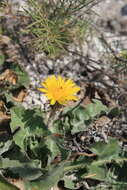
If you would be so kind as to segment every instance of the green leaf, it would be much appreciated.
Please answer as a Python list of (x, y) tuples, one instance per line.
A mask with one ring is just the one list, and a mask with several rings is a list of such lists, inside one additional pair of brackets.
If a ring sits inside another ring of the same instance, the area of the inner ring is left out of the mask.
[(13, 137), (14, 142), (22, 149), (24, 150), (25, 149), (24, 145), (24, 141), (29, 135), (29, 134), (28, 130), (24, 128), (20, 128), (20, 129)]
[(93, 163), (89, 165), (89, 174), (87, 175), (91, 175), (91, 178), (103, 181), (106, 177), (107, 173), (107, 171), (106, 166), (95, 161), (94, 163), (93, 161)]
[(12, 130), (14, 130), (19, 126), (22, 128), (24, 128), (25, 124), (23, 121), (23, 115), (25, 111), (25, 108), (20, 106), (21, 107), (17, 106), (14, 106), (16, 107), (11, 108), (10, 113), (11, 111), (11, 121), (10, 125)]
[(45, 136), (49, 134), (50, 134), (50, 133), (45, 125), (43, 121), (42, 113), (43, 112), (37, 109), (31, 110), (27, 109), (29, 110), (25, 110), (22, 116), (22, 120), (24, 123), (24, 125), (27, 129), (28, 127), (29, 134), (32, 135), (36, 135), (40, 136), (45, 135)]
[(71, 107), (67, 107), (63, 108), (62, 114), (63, 116), (67, 115), (72, 112), (72, 110), (76, 107), (73, 106), (69, 106)]
[(0, 65), (3, 65), (5, 60), (5, 56), (4, 55), (0, 55)]
[(64, 187), (66, 188), (73, 189), (77, 189), (77, 187), (75, 187), (75, 183), (72, 179), (67, 176), (66, 176), (63, 178), (64, 182)]
[(57, 138), (56, 138), (51, 135), (47, 136), (46, 138), (45, 145), (46, 143), (47, 147), (49, 150), (51, 154), (50, 156), (52, 161), (59, 153), (60, 155), (60, 150), (57, 144)]
[(110, 110), (109, 111), (108, 115), (113, 118), (114, 117), (118, 116), (120, 113), (120, 109), (117, 107), (115, 107)]
[(61, 128), (65, 130), (63, 131), (69, 132), (71, 129), (71, 125), (70, 120), (71, 118), (67, 116), (64, 118), (64, 121), (59, 122), (59, 129), (61, 126)]
[[(62, 125), (66, 131), (70, 131), (70, 129), (72, 134), (74, 134), (83, 131), (87, 128), (94, 117), (97, 116), (103, 112), (107, 112), (108, 108), (104, 105), (103, 105), (101, 101), (95, 99), (94, 98), (93, 103), (90, 104), (85, 108), (81, 106), (76, 107), (72, 107), (64, 109), (63, 114), (64, 120), (62, 121)], [(61, 126), (61, 123), (60, 124)]]
[[(81, 106), (78, 106), (78, 107), (71, 109), (73, 108), (69, 109), (68, 107), (68, 113), (67, 111), (63, 113), (67, 113), (65, 115), (65, 117), (62, 124), (64, 128), (66, 131), (70, 131), (70, 129), (72, 134), (73, 134), (77, 133), (81, 131), (83, 131), (89, 126), (85, 123), (85, 119), (86, 120), (90, 118), (88, 115), (87, 113), (86, 115), (85, 108)], [(60, 124), (61, 126), (61, 123)]]
[(86, 129), (86, 125), (85, 125), (84, 121), (80, 121), (74, 120), (73, 123), (70, 124), (73, 124), (72, 131), (71, 129), (71, 134), (74, 135), (74, 134), (85, 130)]
[(92, 176), (90, 177), (96, 179), (101, 180), (105, 180), (107, 173), (108, 170), (107, 169), (106, 164), (110, 162), (112, 162), (112, 160), (118, 161), (122, 161), (122, 158), (121, 160), (119, 156), (120, 150), (120, 148), (117, 140), (111, 138), (108, 143), (100, 142), (98, 142), (91, 146), (90, 150), (98, 156), (97, 161), (92, 162), (89, 166), (88, 164), (89, 174), (87, 174)]
[(26, 183), (26, 188), (27, 190), (31, 190), (31, 188), (35, 189), (36, 190), (47, 190), (56, 185), (60, 179), (62, 179), (64, 175), (64, 167), (66, 164), (66, 162), (64, 162), (59, 165), (52, 165), (48, 168), (48, 172), (37, 181), (37, 179), (34, 183), (34, 181), (30, 183)]
[(25, 180), (29, 180), (29, 181), (38, 179), (39, 177), (43, 175), (42, 170), (38, 168), (34, 168), (24, 164), (24, 166), (20, 167), (14, 167), (10, 169), (10, 171), (16, 174), (18, 174), (19, 177), (25, 179)]
[(75, 119), (79, 120), (80, 121), (89, 120), (90, 118), (90, 117), (85, 108), (81, 106), (79, 106), (75, 109), (74, 109), (72, 113), (73, 113)]
[(115, 139), (110, 139), (108, 143), (100, 142), (98, 142), (91, 146), (90, 150), (94, 153), (98, 155), (99, 156), (99, 160), (103, 160), (110, 161), (113, 159), (119, 158), (120, 148), (117, 140)]
[(38, 167), (37, 169), (36, 162), (32, 161), (26, 162), (19, 162), (19, 160), (11, 160), (7, 158), (2, 158), (0, 161), (0, 167), (5, 169), (9, 169), (7, 170), (12, 172), (10, 173), (17, 174), (20, 178), (24, 178), (26, 180), (34, 180), (39, 178), (43, 174), (41, 168)]
[(10, 125), (12, 130), (15, 131), (19, 126), (20, 128), (17, 133), (13, 136), (13, 139), (18, 146), (22, 149), (24, 149), (24, 140), (29, 134), (27, 129), (25, 127), (24, 129), (25, 123), (23, 121), (23, 115), (25, 111), (26, 110), (22, 107), (20, 107), (16, 106), (18, 107), (14, 107), (10, 110), (11, 112), (11, 121)]
[(53, 127), (50, 129), (51, 133), (55, 133), (63, 135), (64, 131), (63, 133), (63, 128), (61, 127), (62, 121), (60, 120), (55, 120), (53, 123)]
[(94, 103), (89, 104), (86, 109), (86, 113), (88, 114), (90, 118), (93, 118), (98, 115), (103, 111), (105, 112), (109, 109), (104, 105), (103, 105), (101, 101), (94, 99), (93, 101)]
[(17, 106), (16, 106), (11, 109), (11, 121), (10, 125), (12, 130), (14, 131), (18, 128), (16, 127), (20, 127), (20, 130), (15, 134), (13, 138), (16, 144), (20, 146), (22, 148), (24, 148), (24, 142), (25, 138), (31, 135), (36, 135), (40, 136), (49, 134), (49, 132), (47, 128), (45, 126), (43, 122), (42, 113), (37, 110), (25, 110), (25, 108)]
[(5, 169), (6, 168), (7, 168), (11, 167), (9, 168), (14, 167), (18, 166), (18, 167), (23, 165), (17, 160), (11, 160), (7, 158), (2, 158), (1, 156), (0, 163), (0, 167)]

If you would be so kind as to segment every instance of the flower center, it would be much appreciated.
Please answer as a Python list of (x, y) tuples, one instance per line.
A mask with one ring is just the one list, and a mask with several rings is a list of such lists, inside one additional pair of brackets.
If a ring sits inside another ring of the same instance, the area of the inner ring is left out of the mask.
[(54, 98), (57, 100), (59, 100), (64, 94), (64, 89), (61, 87), (57, 88), (55, 88), (53, 94)]

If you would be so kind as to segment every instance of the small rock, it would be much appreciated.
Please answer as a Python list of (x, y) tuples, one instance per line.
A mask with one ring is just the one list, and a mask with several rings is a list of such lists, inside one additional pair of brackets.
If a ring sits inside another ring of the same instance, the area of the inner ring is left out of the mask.
[(40, 101), (36, 99), (34, 99), (34, 104), (37, 105), (42, 105), (41, 101)]
[(27, 110), (28, 106), (27, 102), (23, 102), (22, 104)]
[(32, 102), (32, 97), (28, 95), (25, 99), (25, 101), (27, 104), (31, 104)]
[(43, 94), (40, 94), (40, 101), (44, 103), (48, 102), (47, 101), (46, 95), (45, 97)]

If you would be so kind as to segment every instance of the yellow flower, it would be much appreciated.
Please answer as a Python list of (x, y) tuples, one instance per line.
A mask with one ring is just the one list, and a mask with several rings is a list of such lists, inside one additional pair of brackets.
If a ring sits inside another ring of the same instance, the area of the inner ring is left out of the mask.
[(60, 104), (66, 104), (68, 101), (73, 100), (78, 100), (78, 98), (75, 94), (79, 91), (80, 91), (80, 87), (77, 86), (72, 80), (68, 79), (66, 79), (60, 76), (56, 77), (55, 75), (48, 77), (45, 81), (40, 84), (44, 87), (42, 88), (38, 88), (38, 90), (44, 93), (46, 97), (50, 100), (50, 104), (53, 105), (57, 102)]

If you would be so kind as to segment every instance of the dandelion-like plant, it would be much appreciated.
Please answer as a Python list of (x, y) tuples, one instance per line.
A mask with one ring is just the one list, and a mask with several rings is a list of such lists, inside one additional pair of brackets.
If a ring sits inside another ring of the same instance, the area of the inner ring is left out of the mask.
[(66, 104), (69, 101), (76, 100), (74, 101), (78, 100), (78, 96), (77, 98), (76, 94), (79, 90), (80, 92), (80, 87), (77, 86), (71, 79), (67, 79), (60, 76), (56, 77), (54, 74), (53, 76), (49, 76), (45, 81), (41, 83), (42, 87), (43, 88), (38, 88), (38, 90), (44, 93), (46, 97), (50, 100), (50, 104), (53, 105), (56, 103), (62, 104)]

